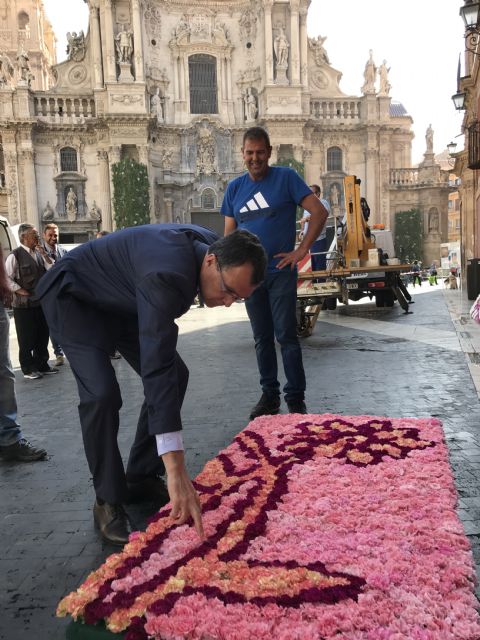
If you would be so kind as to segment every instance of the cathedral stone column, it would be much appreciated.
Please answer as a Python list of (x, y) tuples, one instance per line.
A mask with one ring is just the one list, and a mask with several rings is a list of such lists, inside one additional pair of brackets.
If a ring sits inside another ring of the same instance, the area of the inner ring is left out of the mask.
[(97, 155), (99, 167), (99, 189), (97, 195), (97, 202), (102, 214), (102, 219), (101, 228), (111, 232), (113, 227), (112, 222), (112, 208), (111, 204), (113, 199), (111, 189), (110, 181), (109, 160), (107, 150), (98, 150)]
[(132, 0), (133, 27), (134, 39), (134, 49), (135, 75), (136, 81), (140, 82), (144, 81), (144, 63), (143, 54), (142, 35), (141, 16), (139, 0)]
[(112, 82), (116, 81), (116, 64), (113, 25), (112, 4), (112, 0), (105, 0), (104, 7), (104, 18), (105, 31), (103, 40), (105, 44), (105, 59), (106, 79), (108, 82)]
[(25, 196), (25, 210), (23, 218), (37, 227), (42, 223), (39, 219), (35, 168), (34, 163), (34, 152), (32, 148), (22, 149), (21, 156), (21, 160), (23, 164), (23, 168)]
[(296, 7), (294, 2), (291, 2), (290, 28), (291, 44), (290, 54), (291, 70), (291, 84), (298, 85), (300, 81), (300, 59), (299, 36), (299, 19), (298, 4)]
[(7, 146), (4, 142), (5, 179), (8, 190), (8, 212), (10, 224), (18, 224), (21, 220), (19, 213), (18, 173), (17, 161), (18, 157), (15, 144)]
[(265, 75), (267, 84), (273, 84), (273, 49), (272, 26), (272, 13), (271, 15), (273, 0), (266, 0), (264, 4), (265, 49), (265, 59), (266, 71)]
[(154, 182), (152, 177), (152, 173), (149, 160), (149, 151), (147, 146), (138, 146), (139, 158), (139, 162), (145, 165), (147, 169), (147, 173), (149, 184), (149, 210), (150, 222), (153, 223), (157, 222), (155, 207), (155, 195)]
[(94, 72), (95, 88), (101, 88), (103, 85), (103, 72), (101, 62), (101, 50), (100, 29), (98, 7), (92, 5), (90, 8), (90, 24), (91, 36), (92, 50), (94, 65)]
[[(113, 183), (113, 174), (112, 165), (120, 161), (120, 146), (114, 145), (110, 147), (108, 154), (109, 166), (109, 175), (110, 191), (112, 198), (113, 203), (114, 190)], [(112, 206), (111, 217), (111, 223), (110, 221), (111, 229), (106, 230), (115, 230), (114, 211)]]
[(307, 24), (307, 9), (302, 9), (300, 12), (300, 62), (301, 84), (306, 87), (308, 84), (308, 47)]

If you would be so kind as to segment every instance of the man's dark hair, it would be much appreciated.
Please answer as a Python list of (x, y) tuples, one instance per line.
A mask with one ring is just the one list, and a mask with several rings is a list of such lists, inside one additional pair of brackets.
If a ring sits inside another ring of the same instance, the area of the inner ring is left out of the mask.
[(43, 229), (43, 233), (44, 233), (49, 229), (58, 229), (58, 225), (55, 223), (48, 223), (44, 225)]
[(265, 278), (265, 274), (267, 265), (267, 255), (260, 241), (256, 235), (244, 229), (236, 229), (236, 230), (213, 243), (208, 250), (208, 254), (215, 254), (220, 269), (239, 266), (249, 262), (252, 266), (252, 270), (251, 285), (259, 285)]
[(310, 187), (310, 188), (316, 196), (321, 194), (321, 189), (319, 185), (315, 184), (311, 184)]
[(261, 127), (255, 126), (257, 127), (252, 127), (246, 130), (243, 136), (242, 146), (244, 146), (246, 139), (255, 140), (263, 140), (268, 148), (271, 148), (271, 145), (269, 135), (266, 130)]

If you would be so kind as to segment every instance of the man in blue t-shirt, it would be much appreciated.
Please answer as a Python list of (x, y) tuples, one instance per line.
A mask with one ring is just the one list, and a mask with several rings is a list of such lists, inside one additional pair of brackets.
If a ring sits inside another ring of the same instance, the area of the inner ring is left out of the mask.
[[(296, 333), (296, 299), (297, 279), (296, 264), (304, 258), (326, 222), (328, 212), (304, 181), (292, 169), (284, 167), (270, 167), (268, 163), (272, 149), (267, 131), (259, 127), (252, 127), (246, 131), (243, 137), (242, 155), (248, 172), (229, 182), (220, 212), (225, 216), (225, 234), (229, 234), (238, 227), (247, 229), (258, 236), (267, 252), (268, 258), (267, 276), (263, 283), (246, 301), (246, 306), (253, 331), (262, 392), (259, 402), (251, 409), (250, 420), (262, 415), (278, 414), (280, 406), (280, 390), (275, 343), (275, 336), (280, 345), (286, 380), (284, 395), (290, 413), (306, 413), (305, 396), (305, 376), (300, 345)], [(295, 248), (297, 204), (312, 214), (308, 230), (299, 246)]]

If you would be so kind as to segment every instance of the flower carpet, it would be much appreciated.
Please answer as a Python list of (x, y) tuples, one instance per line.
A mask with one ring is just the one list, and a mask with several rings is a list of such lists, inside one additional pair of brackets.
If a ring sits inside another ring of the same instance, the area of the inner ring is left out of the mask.
[(207, 541), (201, 542), (192, 526), (173, 526), (168, 505), (152, 518), (146, 531), (134, 533), (122, 552), (113, 555), (76, 590), (61, 601), (57, 614), (73, 616), (76, 635), (69, 637), (84, 638), (80, 631), (98, 630), (100, 638), (176, 640), (479, 640), (480, 624), (474, 593), (474, 570), (468, 541), (455, 511), (456, 494), (440, 421), (433, 419), (394, 419), (364, 416), (350, 417), (327, 414), (269, 416), (256, 419), (197, 476), (196, 485), (201, 498)]

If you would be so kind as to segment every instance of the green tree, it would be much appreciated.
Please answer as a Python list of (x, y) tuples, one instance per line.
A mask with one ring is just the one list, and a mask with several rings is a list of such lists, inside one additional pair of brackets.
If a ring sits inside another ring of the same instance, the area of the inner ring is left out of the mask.
[[(293, 158), (282, 158), (271, 166), (283, 166), (291, 168), (297, 172), (303, 180), (305, 177), (305, 170), (304, 163), (296, 160)], [(296, 216), (297, 221), (303, 217), (303, 208), (297, 205)]]
[(112, 165), (112, 173), (114, 193), (113, 200), (115, 224), (118, 229), (146, 224), (150, 222), (150, 207), (149, 184), (147, 168), (144, 164), (141, 164), (130, 158), (127, 158)]
[(417, 209), (410, 209), (412, 210), (402, 211), (395, 214), (395, 233), (394, 242), (397, 255), (402, 262), (411, 262), (414, 260), (422, 260), (423, 250), (423, 233), (421, 212)]

